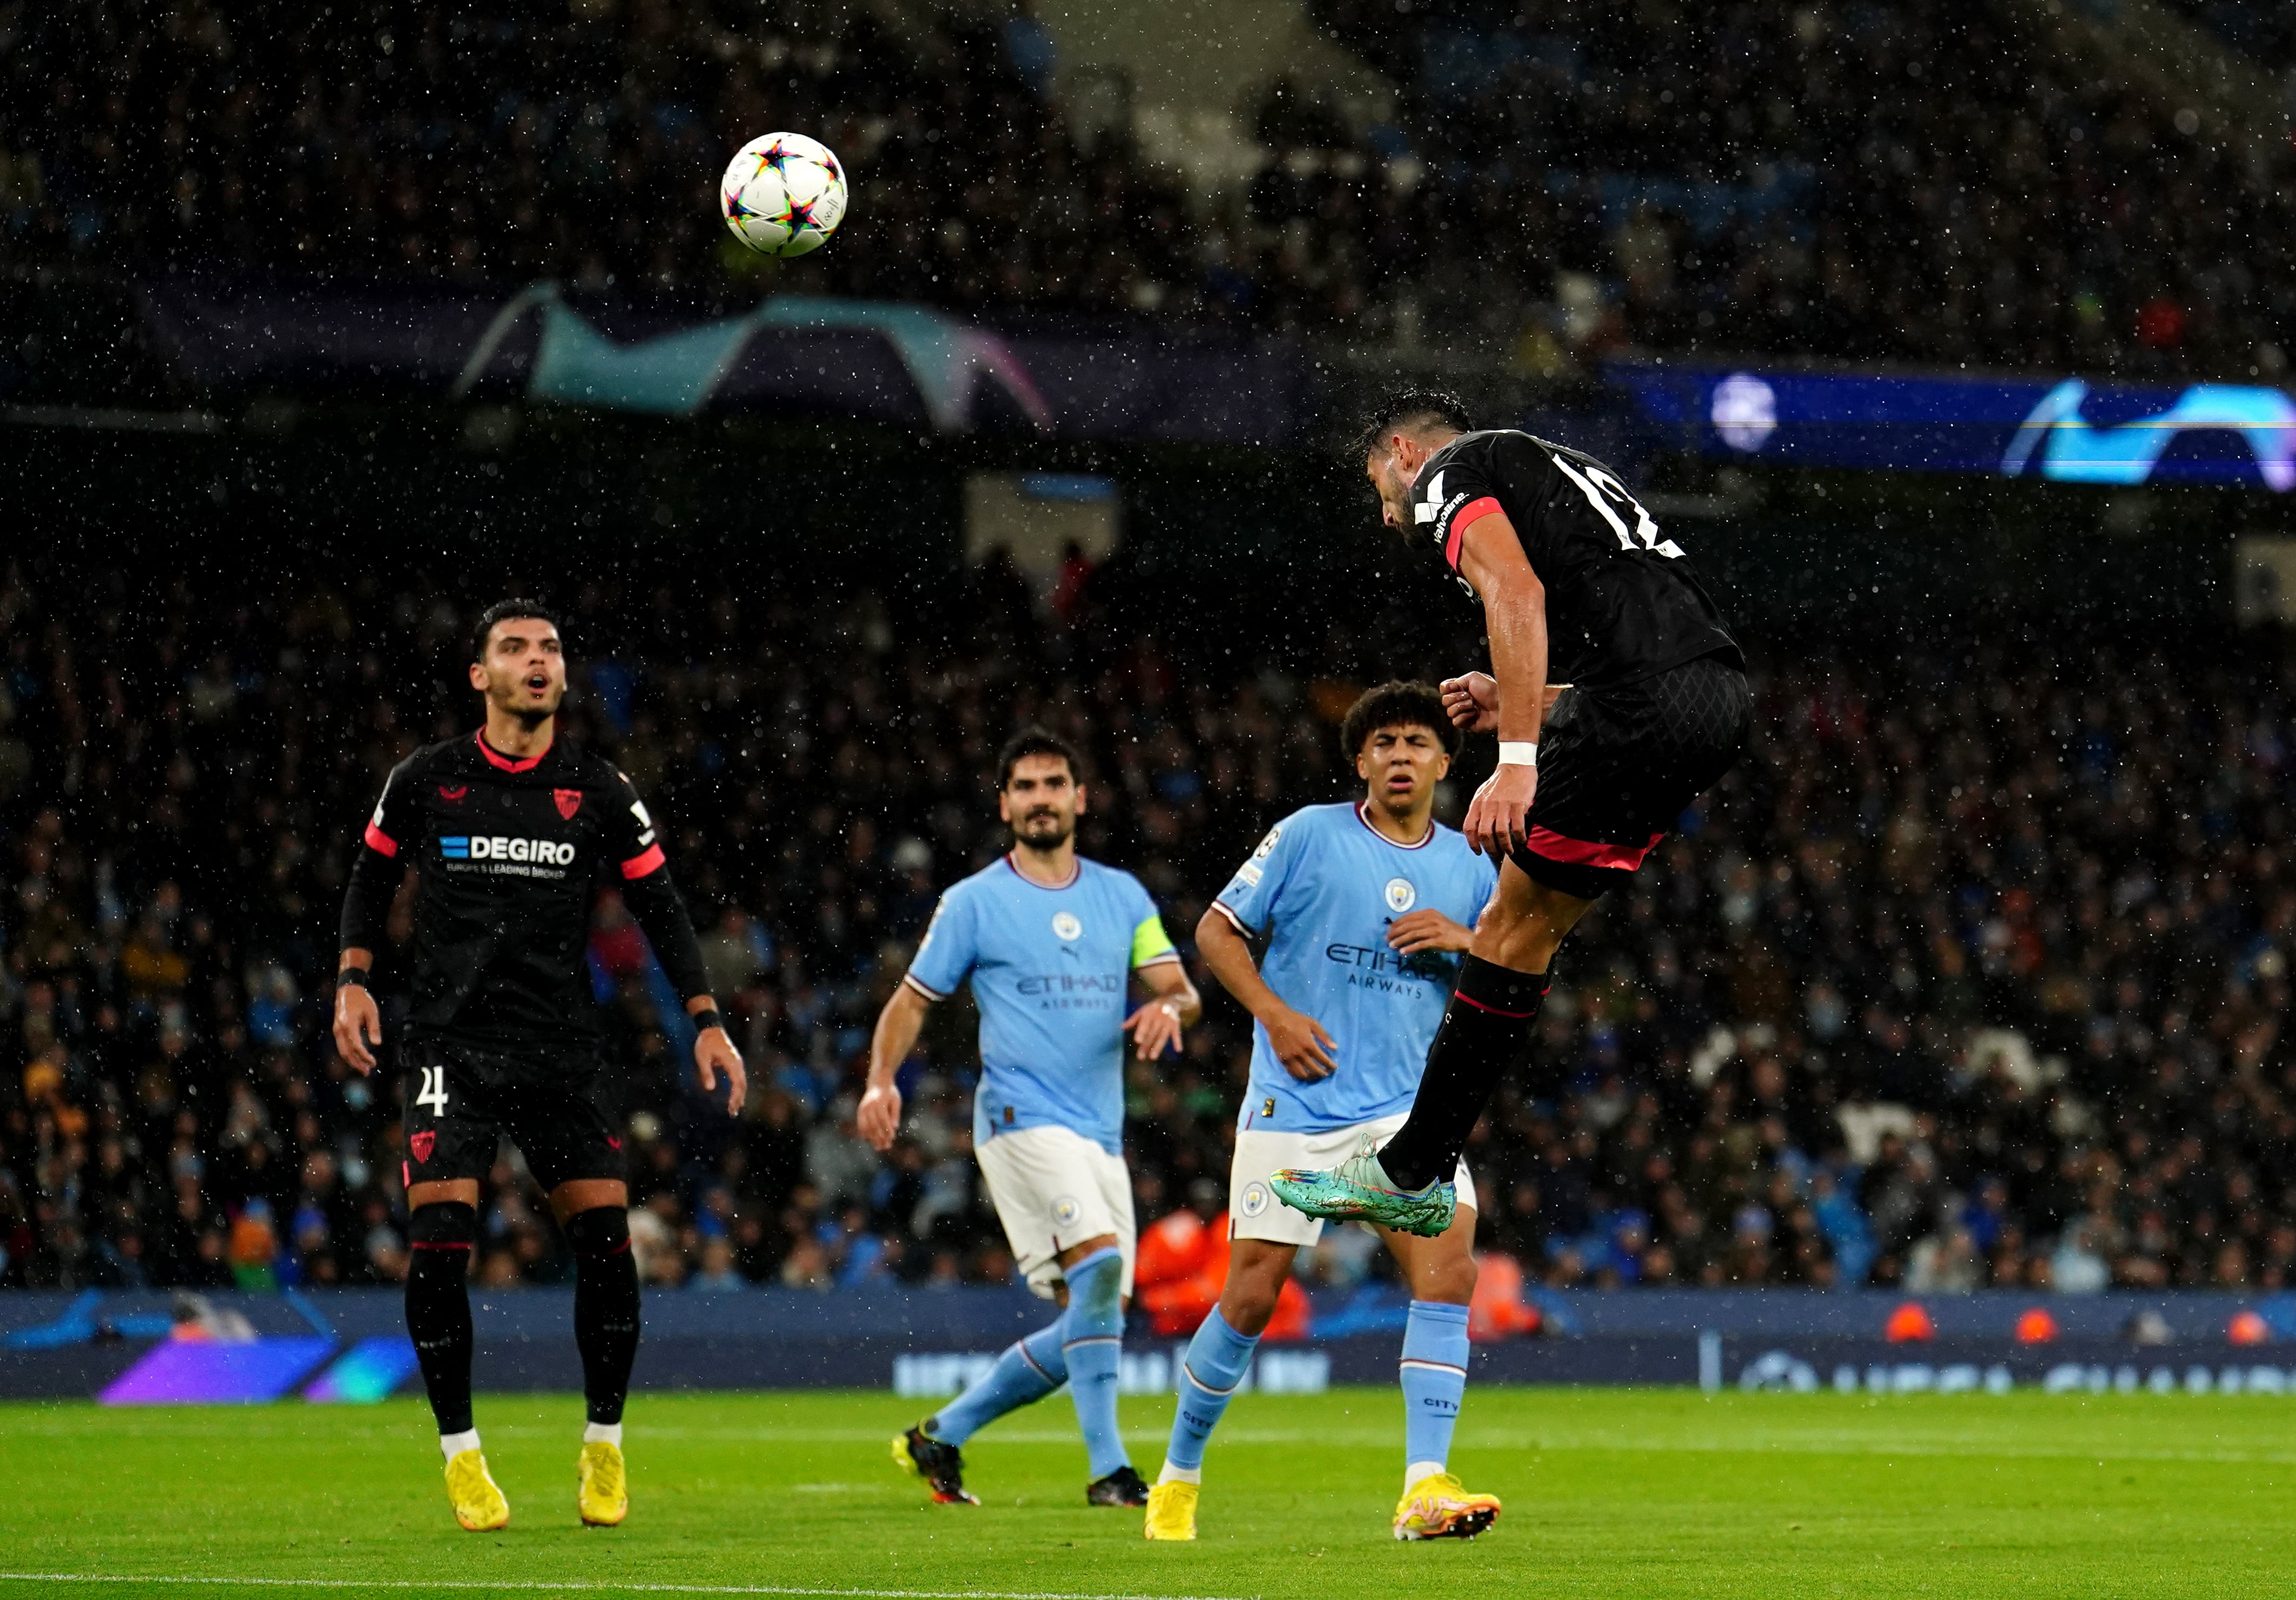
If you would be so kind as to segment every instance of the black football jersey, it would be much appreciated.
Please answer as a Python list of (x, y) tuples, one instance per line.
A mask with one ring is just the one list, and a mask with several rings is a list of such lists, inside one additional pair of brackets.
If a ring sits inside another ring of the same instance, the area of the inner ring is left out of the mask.
[(406, 865), (415, 867), (409, 1031), (512, 1043), (594, 1036), (597, 1027), (586, 956), (593, 907), (601, 880), (619, 886), (684, 997), (703, 991), (698, 942), (667, 870), (664, 851), (647, 808), (627, 777), (604, 759), (560, 740), (537, 757), (513, 759), (487, 744), (480, 732), (421, 749), (393, 769), (365, 831), (344, 916), (344, 945), (375, 948), (383, 913)]
[(1631, 683), (1702, 657), (1718, 655), (1742, 668), (1743, 657), (1687, 557), (1620, 480), (1598, 461), (1578, 451), (1514, 430), (1464, 433), (1429, 458), (1413, 486), (1413, 537), (1429, 538), (1456, 577), (1463, 533), (1491, 510), (1505, 513), (1546, 592), (1550, 681), (1597, 689)]

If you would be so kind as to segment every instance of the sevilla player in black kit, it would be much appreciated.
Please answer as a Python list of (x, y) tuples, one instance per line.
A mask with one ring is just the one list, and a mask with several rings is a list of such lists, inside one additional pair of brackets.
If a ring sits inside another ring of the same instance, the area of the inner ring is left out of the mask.
[(472, 1325), (465, 1284), (478, 1227), (479, 1182), (507, 1134), (545, 1191), (576, 1260), (575, 1334), (584, 1369), (588, 1422), (578, 1465), (578, 1510), (584, 1522), (609, 1526), (627, 1514), (620, 1420), (638, 1337), (640, 1292), (629, 1246), (621, 1139), (623, 1069), (603, 1054), (589, 990), (586, 948), (599, 879), (618, 883), (697, 1026), (696, 1068), (705, 1091), (724, 1073), (735, 1112), (747, 1088), (742, 1064), (707, 992), (700, 947), (644, 801), (611, 763), (556, 738), (555, 718), (567, 683), (560, 631), (548, 611), (530, 601), (504, 601), (480, 617), (469, 681), (487, 700), (484, 727), (417, 751), (393, 769), (364, 835), (346, 896), (333, 1036), (344, 1059), (363, 1073), (373, 1069), (381, 1021), (365, 984), (393, 897), (408, 868), (416, 874), (410, 1005), (399, 1041), (411, 1248), (406, 1317), (441, 1437), (450, 1500), (463, 1528), (486, 1531), (507, 1524), (508, 1505), (488, 1473), (472, 1414)]
[(1742, 654), (1683, 550), (1616, 476), (1590, 455), (1516, 431), (1476, 431), (1456, 399), (1410, 390), (1374, 414), (1352, 453), (1378, 493), (1385, 522), (1439, 558), (1482, 607), (1494, 672), (1465, 674), (1441, 685), (1447, 711), (1460, 727), (1498, 734), (1499, 766), (1474, 797), (1462, 830), (1474, 847), (1505, 857), (1496, 894), (1480, 920), (1406, 1122), (1382, 1148), (1365, 1148), (1334, 1170), (1281, 1173), (1272, 1187), (1293, 1207), (1326, 1218), (1356, 1218), (1432, 1237), (1450, 1225), (1455, 1201), (1447, 1177), (1502, 1077), (1526, 1054), (1556, 948), (1598, 897), (1629, 878), (1687, 806), (1734, 765), (1751, 728), (1751, 702)]

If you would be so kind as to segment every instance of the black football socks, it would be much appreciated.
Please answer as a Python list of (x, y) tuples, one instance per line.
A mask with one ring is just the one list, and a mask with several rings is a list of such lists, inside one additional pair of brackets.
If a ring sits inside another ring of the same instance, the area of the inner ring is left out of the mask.
[(1383, 1169), (1400, 1188), (1414, 1190), (1452, 1177), (1467, 1140), (1504, 1079), (1525, 1058), (1541, 1003), (1550, 983), (1549, 974), (1518, 972), (1468, 955), (1429, 1055), (1408, 1121), (1379, 1153)]
[(620, 1424), (640, 1333), (641, 1305), (639, 1283), (630, 1245), (627, 1210), (619, 1206), (601, 1206), (578, 1212), (565, 1223), (565, 1233), (575, 1257), (577, 1273), (574, 1311), (576, 1340), (583, 1365), (588, 1423), (607, 1425)]
[(452, 1202), (426, 1204), (414, 1210), (410, 1219), (410, 1252), (406, 1290), (406, 1318), (441, 1436), (466, 1433), (472, 1429), (472, 1371), (473, 1329), (466, 1284), (471, 1254), (476, 1238), (477, 1213), (472, 1205)]

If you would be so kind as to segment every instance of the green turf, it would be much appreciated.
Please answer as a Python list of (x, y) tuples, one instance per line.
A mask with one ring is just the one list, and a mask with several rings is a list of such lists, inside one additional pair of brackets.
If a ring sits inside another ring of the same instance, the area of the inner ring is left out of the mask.
[[(915, 1408), (882, 1393), (639, 1396), (628, 1433), (635, 1511), (620, 1530), (582, 1530), (570, 1504), (579, 1403), (563, 1397), (482, 1397), (480, 1414), (491, 1464), (514, 1509), (507, 1533), (468, 1536), (451, 1525), (425, 1409), (406, 1401), (378, 1407), (106, 1410), (86, 1405), (0, 1405), (0, 1569), (11, 1573), (348, 1580), (395, 1596), (445, 1582), (595, 1593), (626, 1585), (776, 1586), (784, 1591), (1300, 1597), (1793, 1596), (2242, 1596), (2296, 1593), (2296, 1401), (2259, 1397), (1842, 1397), (1575, 1390), (1472, 1391), (1453, 1465), (1508, 1506), (1499, 1528), (1474, 1544), (1398, 1546), (1387, 1530), (1399, 1472), (1401, 1403), (1394, 1391), (1363, 1389), (1319, 1397), (1242, 1396), (1212, 1448), (1198, 1544), (1148, 1547), (1137, 1514), (1082, 1506), (1083, 1459), (1064, 1398), (1007, 1420), (974, 1440), (969, 1473), (983, 1507), (937, 1507), (890, 1466), (886, 1440)], [(0, 1595), (221, 1594), (230, 1588), (128, 1583), (80, 1586), (11, 1576)], [(1170, 1403), (1125, 1402), (1135, 1459), (1153, 1473)]]

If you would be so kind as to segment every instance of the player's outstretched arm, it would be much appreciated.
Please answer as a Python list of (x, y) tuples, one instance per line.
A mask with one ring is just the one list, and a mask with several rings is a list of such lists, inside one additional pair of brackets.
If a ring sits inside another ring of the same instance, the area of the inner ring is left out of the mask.
[(914, 1047), (931, 1004), (917, 989), (906, 982), (898, 988), (881, 1013), (873, 1035), (866, 1086), (857, 1112), (857, 1126), (863, 1137), (880, 1153), (890, 1150), (898, 1132), (902, 1112), (902, 1097), (895, 1079), (898, 1070)]
[(1528, 818), (1537, 791), (1536, 747), (1546, 705), (1548, 647), (1544, 586), (1530, 565), (1513, 525), (1503, 512), (1480, 516), (1461, 536), (1459, 570), (1483, 601), (1496, 691), (1496, 722), (1501, 746), (1500, 764), (1475, 796), (1462, 830), (1474, 849), (1497, 857), (1523, 847), (1528, 841)]
[(1264, 1026), (1276, 1057), (1295, 1079), (1313, 1082), (1329, 1077), (1336, 1071), (1335, 1042), (1316, 1020), (1296, 1011), (1278, 997), (1259, 972), (1247, 941), (1217, 904), (1201, 917), (1197, 931), (1197, 948), (1211, 974)]

